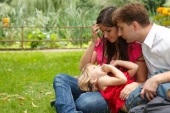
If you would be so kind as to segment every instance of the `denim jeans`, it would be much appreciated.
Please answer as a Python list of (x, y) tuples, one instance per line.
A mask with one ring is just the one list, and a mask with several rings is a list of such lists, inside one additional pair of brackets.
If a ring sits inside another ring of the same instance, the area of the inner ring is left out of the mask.
[(109, 110), (107, 104), (105, 100), (100, 93), (101, 92), (84, 92), (79, 89), (78, 84), (78, 80), (75, 78), (66, 74), (60, 74), (56, 75), (53, 82), (53, 86), (55, 91), (56, 97), (55, 105), (57, 113), (109, 113)]
[[(126, 101), (126, 106), (128, 110), (136, 106), (141, 104), (145, 104), (149, 102), (150, 101), (146, 99), (142, 99), (140, 95), (140, 94), (143, 84), (141, 85), (137, 88), (131, 93)], [(170, 89), (170, 83), (161, 83), (163, 84), (159, 84), (159, 85), (156, 92), (157, 94), (157, 96), (159, 96), (165, 99), (169, 99), (168, 100), (170, 99), (166, 97), (168, 96), (166, 95), (168, 90)], [(162, 73), (168, 70), (160, 70), (156, 72), (155, 71), (154, 75), (160, 73)]]

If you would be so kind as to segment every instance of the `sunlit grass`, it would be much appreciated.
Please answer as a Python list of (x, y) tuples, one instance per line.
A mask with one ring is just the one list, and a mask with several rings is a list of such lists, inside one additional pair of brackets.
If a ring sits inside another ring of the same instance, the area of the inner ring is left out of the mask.
[(66, 73), (72, 75), (72, 76), (80, 74), (79, 70), (78, 65), (79, 67), (79, 61), (84, 51), (74, 52), (42, 52), (36, 51), (38, 52), (0, 52), (0, 111), (3, 113), (55, 113), (55, 109), (50, 106), (50, 101), (54, 99), (54, 92), (52, 84), (54, 76), (59, 73)]

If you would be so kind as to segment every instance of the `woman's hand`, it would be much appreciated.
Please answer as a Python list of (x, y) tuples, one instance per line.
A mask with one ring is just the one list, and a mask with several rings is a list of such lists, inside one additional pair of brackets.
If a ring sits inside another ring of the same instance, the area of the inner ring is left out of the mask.
[(97, 34), (99, 33), (99, 27), (101, 27), (97, 24), (93, 24), (92, 29), (92, 42), (95, 43), (96, 43), (97, 39), (98, 38), (99, 38)]
[(127, 84), (123, 89), (120, 94), (120, 98), (123, 100), (127, 99), (132, 91), (134, 91), (139, 85), (139, 83), (135, 82), (130, 83), (132, 84)]
[(120, 60), (113, 60), (109, 63), (112, 65), (116, 67), (116, 65), (117, 67)]

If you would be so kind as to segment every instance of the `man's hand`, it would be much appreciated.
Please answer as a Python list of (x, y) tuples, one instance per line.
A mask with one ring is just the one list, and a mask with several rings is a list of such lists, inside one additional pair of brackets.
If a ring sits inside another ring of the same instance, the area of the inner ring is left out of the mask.
[(156, 89), (157, 91), (158, 85), (159, 85), (155, 76), (151, 77), (153, 78), (148, 79), (142, 87), (141, 94), (141, 96), (144, 100), (145, 96), (150, 102), (154, 97), (155, 99), (156, 93)]

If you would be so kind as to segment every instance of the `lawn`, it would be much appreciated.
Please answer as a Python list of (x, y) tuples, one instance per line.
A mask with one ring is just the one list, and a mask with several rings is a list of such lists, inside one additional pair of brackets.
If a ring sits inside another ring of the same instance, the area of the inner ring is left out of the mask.
[(59, 73), (66, 73), (72, 75), (72, 76), (79, 75), (80, 72), (78, 67), (79, 65), (79, 61), (84, 51), (64, 52), (42, 52), (38, 51), (30, 52), (26, 51), (22, 51), (20, 52), (0, 52), (0, 109), (1, 113), (55, 113), (55, 109), (50, 106), (50, 101), (54, 99), (55, 98), (52, 84), (54, 76)]

